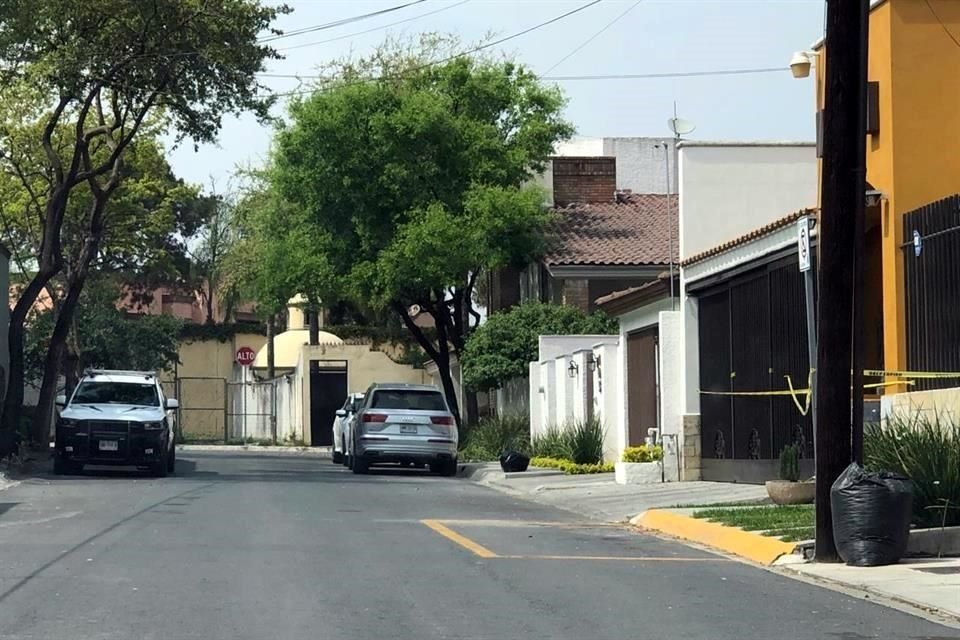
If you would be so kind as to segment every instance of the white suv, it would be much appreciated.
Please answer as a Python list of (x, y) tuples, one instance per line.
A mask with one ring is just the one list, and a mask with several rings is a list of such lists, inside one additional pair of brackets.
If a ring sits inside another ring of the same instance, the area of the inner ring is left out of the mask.
[(80, 472), (85, 464), (135, 466), (149, 469), (156, 476), (164, 476), (174, 471), (176, 450), (174, 433), (175, 411), (178, 407), (178, 400), (166, 398), (156, 374), (148, 372), (101, 370), (88, 370), (68, 401), (64, 395), (57, 398), (57, 405), (61, 408), (56, 424), (54, 472), (59, 475)]

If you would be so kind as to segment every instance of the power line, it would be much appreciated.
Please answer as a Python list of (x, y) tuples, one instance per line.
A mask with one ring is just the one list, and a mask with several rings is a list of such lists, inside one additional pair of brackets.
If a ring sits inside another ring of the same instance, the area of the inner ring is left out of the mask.
[[(579, 75), (555, 76), (541, 76), (539, 80), (558, 82), (581, 81), (617, 80), (670, 78), (745, 75), (781, 72), (789, 69), (785, 67), (766, 67), (764, 68), (728, 69), (720, 70), (706, 70), (682, 72), (671, 72), (636, 74)], [(259, 77), (286, 79), (330, 81), (336, 79), (331, 76), (263, 73)], [(312, 89), (289, 93), (295, 95), (311, 93), (317, 90)], [(374, 81), (388, 78), (372, 78), (366, 81)], [(279, 93), (274, 95), (282, 96), (287, 94)]]
[(382, 30), (398, 25), (413, 21), (452, 9), (470, 2), (470, 0), (460, 0), (459, 2), (431, 11), (366, 30), (355, 32), (324, 40), (290, 46), (290, 47), (279, 48), (278, 51), (286, 51), (324, 44), (350, 38), (369, 33)]
[(568, 59), (580, 51), (614, 24), (624, 17), (645, 0), (637, 0), (637, 1), (578, 46), (545, 71), (544, 75), (548, 74)]
[(960, 40), (955, 36), (951, 32), (935, 10), (930, 0), (925, 0), (926, 5), (931, 13), (940, 25), (948, 37), (960, 48)]
[[(411, 68), (407, 72), (414, 72), (451, 61), (466, 55), (470, 55), (522, 36), (557, 22), (591, 7), (597, 4), (603, 0), (592, 0), (586, 4), (520, 31), (504, 37), (472, 48), (441, 59), (428, 62)], [(257, 76), (270, 78), (313, 79), (330, 81), (336, 79), (331, 77), (290, 74), (276, 74), (262, 73)], [(283, 97), (316, 93), (316, 89), (272, 94), (276, 97)], [(358, 80), (344, 84), (346, 85), (359, 84), (387, 79), (382, 77)]]
[(264, 37), (258, 40), (259, 43), (271, 42), (278, 40), (314, 32), (330, 29), (390, 13), (421, 3), (428, 1), (426, 0), (411, 0), (409, 2), (373, 12), (358, 15), (342, 19), (327, 23), (306, 27), (275, 35)]

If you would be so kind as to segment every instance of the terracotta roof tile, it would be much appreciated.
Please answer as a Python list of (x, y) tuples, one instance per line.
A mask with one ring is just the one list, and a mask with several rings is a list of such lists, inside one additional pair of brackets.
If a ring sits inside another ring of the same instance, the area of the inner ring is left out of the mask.
[(802, 209), (762, 226), (736, 238), (694, 255), (681, 261), (681, 266), (688, 266), (729, 250), (735, 247), (766, 235), (789, 225), (806, 216), (817, 213), (818, 209)]
[(623, 265), (628, 266), (670, 264), (671, 230), (676, 260), (677, 234), (676, 196), (657, 194), (619, 194), (620, 202), (575, 204), (553, 210), (557, 217), (548, 231), (552, 241), (543, 262), (549, 266), (570, 265)]

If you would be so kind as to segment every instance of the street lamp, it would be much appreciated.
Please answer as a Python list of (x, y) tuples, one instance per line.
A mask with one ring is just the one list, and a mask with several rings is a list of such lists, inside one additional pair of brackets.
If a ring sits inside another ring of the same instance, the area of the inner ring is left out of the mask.
[(567, 370), (568, 375), (570, 378), (574, 378), (578, 375), (579, 367), (575, 361), (571, 360), (568, 365)]
[(818, 55), (816, 51), (798, 51), (793, 54), (790, 63), (790, 68), (794, 78), (804, 78), (809, 77), (814, 58)]

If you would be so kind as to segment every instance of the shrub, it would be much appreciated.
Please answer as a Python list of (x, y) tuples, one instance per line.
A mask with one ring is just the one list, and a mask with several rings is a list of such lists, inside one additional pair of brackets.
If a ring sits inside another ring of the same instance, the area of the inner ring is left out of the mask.
[(543, 458), (572, 459), (572, 454), (569, 435), (566, 431), (554, 426), (549, 428), (543, 433), (533, 437), (531, 444), (531, 449), (533, 456)]
[(602, 423), (597, 417), (577, 422), (568, 429), (570, 443), (571, 459), (577, 464), (596, 464), (603, 461), (604, 430)]
[(500, 387), (510, 379), (527, 377), (529, 363), (538, 359), (538, 341), (540, 335), (615, 334), (619, 331), (619, 323), (602, 312), (586, 313), (573, 306), (535, 302), (527, 302), (507, 310), (494, 313), (472, 333), (465, 346), (465, 351), (461, 360), (465, 385), (474, 390), (486, 390)]
[(622, 461), (629, 463), (642, 463), (660, 461), (663, 457), (663, 451), (661, 446), (651, 446), (643, 445), (635, 447), (627, 447), (622, 454)]
[(912, 419), (899, 416), (888, 420), (883, 424), (866, 425), (864, 437), (864, 461), (867, 468), (874, 471), (884, 470), (900, 473), (910, 478), (914, 486), (914, 523), (920, 526), (941, 526), (945, 501), (955, 508), (947, 510), (946, 525), (960, 525), (960, 481), (960, 423), (939, 414), (931, 415), (917, 413)]
[(528, 419), (521, 415), (509, 415), (500, 417), (486, 418), (482, 420), (477, 424), (465, 430), (460, 442), (461, 446), (459, 457), (466, 461), (496, 461), (504, 450), (511, 449), (526, 453), (530, 452), (529, 424)]
[(796, 443), (785, 446), (781, 451), (780, 456), (780, 479), (785, 481), (796, 482), (800, 479), (799, 458), (799, 447)]
[(535, 457), (531, 459), (531, 465), (544, 468), (553, 468), (561, 470), (565, 473), (571, 475), (606, 473), (614, 472), (614, 465), (610, 463), (579, 464), (567, 459), (554, 458), (550, 457)]

